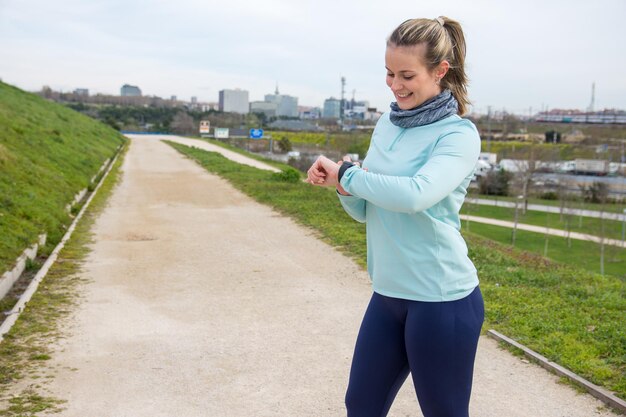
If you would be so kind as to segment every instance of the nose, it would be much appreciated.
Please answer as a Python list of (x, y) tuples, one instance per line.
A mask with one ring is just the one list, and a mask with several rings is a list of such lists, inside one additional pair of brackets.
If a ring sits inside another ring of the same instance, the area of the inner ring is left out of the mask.
[(403, 87), (403, 86), (400, 80), (396, 77), (395, 76), (392, 80), (390, 87), (392, 91), (396, 92), (397, 91), (401, 90)]

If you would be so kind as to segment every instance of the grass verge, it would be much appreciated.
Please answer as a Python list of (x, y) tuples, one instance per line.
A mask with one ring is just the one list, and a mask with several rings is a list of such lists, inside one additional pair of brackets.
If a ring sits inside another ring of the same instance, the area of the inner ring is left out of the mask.
[[(519, 230), (516, 233), (516, 240), (515, 247), (542, 256), (547, 252), (547, 257), (552, 260), (585, 269), (590, 273), (601, 273), (600, 261), (601, 253), (599, 244), (593, 242), (571, 239), (569, 246), (566, 238), (555, 236), (547, 236), (547, 245), (545, 234)], [(626, 283), (626, 251), (620, 247), (605, 245), (604, 250), (604, 273), (618, 278)], [(471, 232), (506, 245), (510, 245), (512, 240), (512, 229), (510, 228), (471, 222), (470, 227)], [(463, 226), (465, 229), (467, 223), (463, 220)]]
[(65, 229), (72, 220), (65, 208), (79, 191), (91, 186), (91, 181), (105, 161), (116, 153), (119, 146), (127, 141), (123, 136), (107, 126), (58, 104), (53, 103), (4, 83), (0, 82), (0, 274), (12, 269), (18, 256), (35, 242), (39, 234), (47, 233), (47, 242), (39, 251), (48, 255), (65, 234)]
[[(626, 398), (626, 328), (623, 323), (626, 312), (626, 286), (621, 280), (610, 276), (602, 276), (548, 260), (539, 256), (491, 241), (469, 232), (466, 237), (472, 258), (479, 272), (481, 286), (486, 302), (486, 328), (493, 328), (512, 338), (595, 383), (614, 391), (622, 398)], [(169, 142), (175, 149), (194, 160), (209, 171), (220, 175), (246, 194), (309, 227), (317, 231), (322, 239), (354, 258), (361, 266), (366, 264), (365, 226), (355, 222), (344, 213), (333, 190), (314, 187), (300, 181), (288, 182), (280, 181), (271, 173), (235, 163), (217, 154)]]
[(35, 382), (16, 393), (14, 386), (27, 377), (31, 377), (34, 381), (43, 380), (41, 373), (48, 372), (42, 363), (50, 359), (53, 352), (51, 346), (61, 336), (60, 331), (62, 319), (67, 317), (80, 298), (79, 286), (83, 281), (79, 274), (82, 263), (89, 251), (88, 246), (91, 241), (91, 228), (97, 217), (105, 206), (107, 200), (120, 176), (120, 167), (127, 148), (124, 148), (106, 179), (78, 224), (72, 236), (60, 253), (56, 262), (51, 268), (16, 323), (0, 344), (0, 416), (32, 416), (39, 412), (58, 412), (62, 410), (63, 400), (49, 396), (42, 384)]
[(204, 141), (213, 145), (215, 145), (234, 152), (243, 155), (247, 157), (280, 169), (284, 168), (285, 164), (263, 157), (251, 152), (247, 152), (247, 151), (239, 147), (214, 139), (198, 137), (190, 137), (193, 139)]

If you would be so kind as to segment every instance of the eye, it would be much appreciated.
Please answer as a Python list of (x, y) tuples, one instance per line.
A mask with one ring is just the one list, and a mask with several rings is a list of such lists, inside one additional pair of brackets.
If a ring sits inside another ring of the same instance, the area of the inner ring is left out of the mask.
[(404, 79), (407, 80), (412, 80), (410, 79), (414, 78), (414, 75), (410, 75), (412, 76), (404, 76)]
[(389, 77), (393, 77), (395, 75), (392, 73), (387, 73), (388, 78)]

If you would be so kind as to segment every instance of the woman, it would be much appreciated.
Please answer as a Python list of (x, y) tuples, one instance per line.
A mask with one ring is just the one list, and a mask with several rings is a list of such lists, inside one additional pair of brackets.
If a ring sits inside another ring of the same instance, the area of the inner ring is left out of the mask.
[(374, 290), (357, 338), (346, 398), (348, 417), (385, 416), (405, 378), (411, 373), (420, 406), (425, 417), (467, 417), (476, 349), (484, 315), (484, 308), (475, 267), (467, 256), (467, 247), (460, 233), (459, 213), (480, 152), (480, 138), (474, 125), (462, 117), (469, 104), (464, 66), (465, 40), (459, 23), (445, 17), (434, 19), (413, 19), (403, 22), (388, 38), (386, 52), (387, 83), (397, 100), (377, 123), (363, 168), (347, 160), (338, 164), (322, 156), (308, 170), (308, 179), (312, 184), (337, 187), (340, 201), (347, 213), (359, 222), (366, 222), (368, 267)]

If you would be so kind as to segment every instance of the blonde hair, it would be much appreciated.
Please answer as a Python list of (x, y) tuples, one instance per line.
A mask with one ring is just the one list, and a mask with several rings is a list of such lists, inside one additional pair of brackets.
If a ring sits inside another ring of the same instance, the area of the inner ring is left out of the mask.
[(467, 92), (468, 79), (464, 67), (466, 51), (466, 44), (461, 25), (456, 21), (443, 16), (433, 19), (409, 19), (398, 26), (387, 39), (387, 46), (413, 46), (421, 44), (426, 45), (425, 64), (429, 70), (433, 70), (444, 60), (448, 61), (450, 65), (449, 69), (440, 82), (442, 89), (449, 89), (458, 103), (459, 114), (462, 115), (466, 113), (470, 104)]

